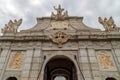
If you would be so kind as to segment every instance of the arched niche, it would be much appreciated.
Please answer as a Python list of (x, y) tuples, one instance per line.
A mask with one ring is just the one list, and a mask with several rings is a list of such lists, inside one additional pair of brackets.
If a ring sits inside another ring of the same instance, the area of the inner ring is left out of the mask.
[(44, 80), (78, 80), (77, 77), (77, 73), (76, 68), (73, 62), (68, 58), (64, 56), (56, 56), (54, 57), (48, 61), (44, 69)]

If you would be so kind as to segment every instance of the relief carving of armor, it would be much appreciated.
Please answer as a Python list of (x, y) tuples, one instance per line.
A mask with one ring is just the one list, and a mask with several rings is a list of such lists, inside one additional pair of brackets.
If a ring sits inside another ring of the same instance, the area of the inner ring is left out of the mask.
[(111, 56), (109, 55), (111, 54), (105, 53), (100, 53), (98, 56), (98, 60), (101, 68), (104, 69), (111, 69), (115, 67)]
[(13, 54), (10, 60), (10, 62), (8, 66), (9, 68), (14, 69), (18, 69), (22, 67), (24, 59), (24, 54), (18, 51), (17, 53)]

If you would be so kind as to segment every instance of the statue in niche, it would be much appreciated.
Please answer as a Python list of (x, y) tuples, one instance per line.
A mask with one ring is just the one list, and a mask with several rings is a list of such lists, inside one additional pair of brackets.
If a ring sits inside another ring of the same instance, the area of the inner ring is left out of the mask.
[(24, 60), (24, 54), (18, 51), (18, 52), (13, 55), (10, 60), (10, 62), (8, 66), (9, 66), (9, 68), (13, 69), (17, 69), (21, 68), (22, 65)]
[(100, 16), (98, 19), (99, 23), (101, 23), (105, 29), (105, 31), (111, 32), (112, 31), (118, 31), (118, 33), (120, 28), (118, 28), (114, 22), (113, 18), (111, 16), (108, 21), (107, 18), (104, 18), (104, 21)]
[(100, 53), (98, 56), (98, 60), (101, 68), (105, 69), (109, 69), (114, 68), (114, 64), (112, 60), (112, 57), (107, 53)]
[(61, 20), (59, 21), (65, 20), (68, 16), (68, 12), (66, 10), (63, 15), (62, 12), (64, 11), (63, 7), (62, 9), (60, 4), (57, 9), (56, 7), (55, 9), (55, 5), (54, 8), (57, 12), (57, 14), (54, 14), (52, 11), (51, 16), (51, 18), (57, 20)]
[(14, 19), (14, 23), (11, 19), (8, 23), (9, 24), (5, 24), (5, 26), (2, 30), (1, 28), (2, 33), (10, 32), (15, 33), (17, 33), (18, 28), (21, 24), (22, 23), (22, 19), (17, 20), (19, 21), (15, 20)]

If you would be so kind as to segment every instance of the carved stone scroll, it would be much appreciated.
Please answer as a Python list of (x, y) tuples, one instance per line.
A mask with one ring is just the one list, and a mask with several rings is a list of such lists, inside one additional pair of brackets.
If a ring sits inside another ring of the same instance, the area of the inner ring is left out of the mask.
[(114, 69), (115, 67), (111, 56), (110, 55), (110, 54), (104, 52), (99, 54), (98, 54), (97, 58), (98, 57), (99, 64), (102, 69)]
[(104, 20), (100, 17), (99, 16), (98, 20), (100, 24), (102, 24), (105, 29), (105, 31), (112, 32), (110, 31), (115, 31), (119, 32), (120, 28), (118, 28), (114, 22), (113, 18), (111, 16), (108, 21), (107, 18), (104, 18)]
[(15, 20), (14, 21), (10, 20), (7, 25), (6, 23), (5, 26), (2, 30), (1, 28), (2, 33), (10, 32), (15, 33), (17, 33), (18, 28), (21, 24), (22, 23), (22, 19), (17, 20), (19, 21)]
[(60, 31), (55, 34), (50, 36), (49, 36), (51, 40), (55, 43), (57, 43), (59, 48), (61, 48), (63, 43), (67, 42), (70, 37), (70, 35), (68, 35)]
[(62, 9), (60, 4), (57, 9), (56, 7), (55, 9), (55, 5), (54, 8), (57, 12), (57, 14), (54, 14), (52, 11), (51, 16), (51, 18), (56, 20), (59, 21), (65, 20), (68, 16), (68, 12), (66, 10), (63, 15), (62, 12), (64, 11), (63, 7)]
[(14, 54), (12, 56), (9, 63), (8, 67), (11, 69), (20, 69), (22, 67), (24, 59), (24, 54), (19, 51)]

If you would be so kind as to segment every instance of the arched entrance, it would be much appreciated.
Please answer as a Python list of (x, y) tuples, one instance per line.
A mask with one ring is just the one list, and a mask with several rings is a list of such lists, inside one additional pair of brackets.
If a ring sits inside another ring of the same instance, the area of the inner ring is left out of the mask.
[(10, 77), (5, 80), (17, 80), (17, 78), (15, 77)]
[(77, 75), (76, 68), (74, 64), (71, 60), (66, 57), (62, 56), (58, 56), (60, 57), (55, 57), (50, 60), (46, 65), (44, 71), (44, 80), (77, 80)]
[(105, 79), (107, 80), (116, 80), (116, 79), (112, 77), (108, 77), (108, 78)]

